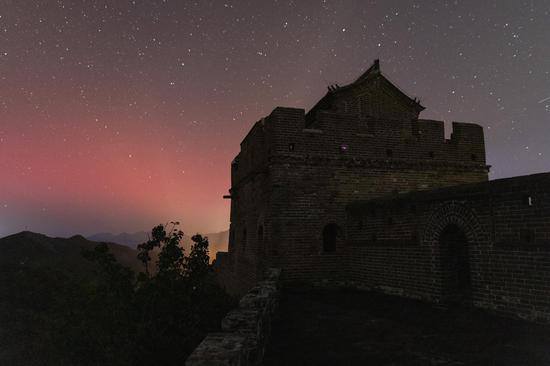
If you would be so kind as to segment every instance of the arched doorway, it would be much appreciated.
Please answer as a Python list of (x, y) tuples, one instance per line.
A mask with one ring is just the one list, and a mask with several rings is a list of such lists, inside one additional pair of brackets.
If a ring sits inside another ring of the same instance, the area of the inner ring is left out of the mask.
[(335, 252), (336, 250), (337, 239), (341, 236), (341, 228), (336, 224), (332, 223), (324, 226), (323, 232), (323, 252)]
[(456, 224), (448, 224), (441, 233), (439, 239), (441, 254), (441, 258), (443, 294), (444, 301), (452, 305), (469, 305), (471, 302), (471, 294), (472, 290), (470, 266), (468, 247), (468, 240), (464, 232)]

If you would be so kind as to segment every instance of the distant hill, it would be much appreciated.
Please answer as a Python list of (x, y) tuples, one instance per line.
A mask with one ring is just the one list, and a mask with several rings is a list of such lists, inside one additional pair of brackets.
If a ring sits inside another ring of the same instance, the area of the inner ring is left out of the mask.
[[(78, 235), (68, 238), (52, 238), (42, 234), (25, 231), (5, 237), (0, 239), (0, 268), (7, 268), (14, 265), (20, 266), (45, 267), (52, 267), (77, 272), (93, 267), (82, 255), (82, 250), (92, 250), (100, 243), (88, 240), (82, 236)], [(137, 258), (137, 251), (126, 246), (114, 243), (106, 243), (109, 247), (111, 252), (117, 258), (120, 263), (137, 271), (143, 270), (143, 265)]]
[[(88, 236), (87, 240), (115, 243), (127, 246), (131, 248), (136, 249), (138, 245), (147, 241), (150, 237), (150, 233), (143, 231), (132, 233), (122, 233), (118, 234), (108, 233), (100, 233)], [(221, 232), (205, 234), (204, 236), (208, 237), (210, 254), (211, 259), (214, 259), (217, 252), (220, 251), (227, 251), (229, 235), (229, 230)], [(192, 242), (191, 237), (193, 236), (184, 235), (183, 242), (183, 246), (188, 254)]]
[(136, 249), (138, 245), (147, 241), (149, 237), (150, 233), (143, 231), (132, 233), (127, 233), (125, 232), (117, 234), (109, 233), (98, 233), (87, 237), (88, 240), (102, 242), (106, 242), (115, 243), (127, 246), (131, 248)]

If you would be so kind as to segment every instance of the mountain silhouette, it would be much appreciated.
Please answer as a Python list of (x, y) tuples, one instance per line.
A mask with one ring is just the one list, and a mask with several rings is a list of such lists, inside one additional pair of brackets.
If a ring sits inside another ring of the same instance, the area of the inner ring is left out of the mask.
[[(100, 243), (89, 240), (80, 235), (76, 235), (69, 238), (54, 238), (41, 234), (28, 231), (24, 231), (0, 239), (0, 268), (7, 268), (15, 266), (22, 267), (53, 267), (62, 270), (68, 270), (72, 272), (81, 272), (92, 268), (92, 264), (82, 256), (82, 252), (86, 250), (92, 250)], [(129, 247), (114, 243), (106, 243), (112, 253), (122, 265), (126, 266), (136, 271), (143, 271), (143, 265), (137, 258), (137, 251)]]
[(138, 231), (139, 232), (130, 233), (122, 232), (124, 233), (115, 234), (107, 232), (94, 234), (87, 237), (87, 239), (93, 241), (115, 243), (127, 246), (131, 248), (136, 249), (138, 245), (147, 241), (150, 236), (150, 232)]

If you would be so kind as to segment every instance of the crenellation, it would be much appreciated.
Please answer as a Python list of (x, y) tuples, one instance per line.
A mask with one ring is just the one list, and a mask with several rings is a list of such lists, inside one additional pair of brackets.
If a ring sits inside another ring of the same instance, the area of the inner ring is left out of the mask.
[(445, 141), (445, 127), (443, 121), (420, 119), (417, 122), (417, 134), (418, 138), (422, 143), (433, 144), (438, 144)]

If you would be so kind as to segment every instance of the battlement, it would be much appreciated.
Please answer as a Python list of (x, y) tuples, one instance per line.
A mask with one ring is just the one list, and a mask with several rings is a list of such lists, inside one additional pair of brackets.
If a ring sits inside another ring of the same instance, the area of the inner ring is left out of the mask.
[(380, 160), (388, 162), (404, 162), (441, 165), (443, 164), (469, 166), (486, 170), (484, 138), (483, 128), (477, 124), (458, 122), (452, 122), (452, 131), (450, 139), (445, 138), (444, 122), (432, 120), (401, 121), (376, 119), (359, 119), (355, 115), (323, 110), (317, 111), (315, 120), (307, 125), (304, 109), (278, 107), (267, 117), (256, 123), (241, 144), (241, 151), (235, 161), (238, 162), (240, 172), (234, 172), (238, 181), (258, 168), (261, 163), (266, 163), (270, 158), (282, 155), (298, 157), (309, 156), (332, 157), (336, 159), (349, 158), (368, 160)]
[(281, 107), (275, 108), (270, 115), (256, 122), (241, 144), (241, 149), (232, 166), (232, 181), (234, 186), (263, 170), (270, 162), (282, 157), (298, 159), (316, 157), (321, 159), (375, 161), (380, 163), (425, 166), (435, 171), (452, 167), (459, 169), (473, 169), (484, 173), (476, 175), (475, 181), (487, 179), (488, 167), (485, 160), (484, 136), (482, 127), (476, 124), (457, 122), (452, 123), (453, 130), (450, 139), (445, 138), (444, 123), (439, 121), (419, 119), (419, 114), (424, 108), (417, 99), (409, 97), (382, 74), (379, 61), (375, 61), (369, 69), (351, 84), (341, 87), (336, 85), (331, 87), (325, 96), (306, 114), (304, 109)]

